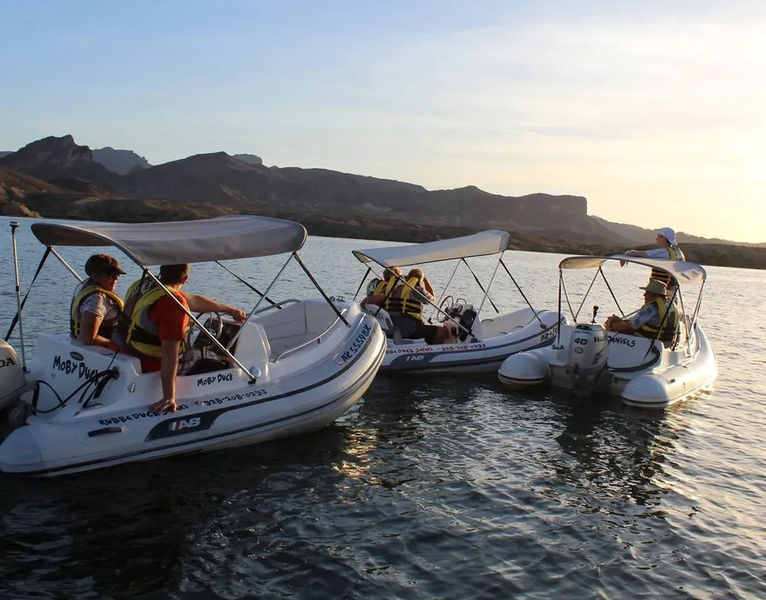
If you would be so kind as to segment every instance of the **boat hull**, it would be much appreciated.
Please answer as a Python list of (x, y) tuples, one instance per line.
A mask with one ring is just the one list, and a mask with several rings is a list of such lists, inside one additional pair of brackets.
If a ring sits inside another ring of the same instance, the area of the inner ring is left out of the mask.
[[(530, 311), (524, 310), (525, 317), (523, 325), (515, 327), (511, 331), (482, 336), (476, 341), (469, 340), (448, 344), (426, 344), (424, 340), (402, 340), (398, 343), (391, 339), (388, 340), (386, 355), (380, 370), (385, 373), (463, 373), (468, 372), (477, 373), (496, 372), (501, 363), (510, 355), (523, 351), (550, 345), (555, 338), (559, 317), (558, 313), (551, 311), (536, 311), (537, 318)], [(481, 326), (488, 329), (493, 324), (485, 320)]]
[[(372, 318), (357, 311), (348, 328), (334, 343), (331, 338), (318, 355), (320, 344), (311, 345), (284, 360), (285, 364), (271, 363), (264, 370), (267, 374), (253, 382), (236, 369), (178, 378), (178, 408), (176, 412), (152, 413), (148, 408), (157, 398), (159, 374), (140, 375), (125, 368), (117, 379), (108, 383), (104, 391), (119, 396), (110, 404), (107, 398), (90, 406), (62, 409), (51, 417), (41, 415), (29, 417), (26, 424), (10, 433), (0, 446), (0, 468), (3, 472), (31, 476), (52, 476), (78, 472), (130, 462), (253, 444), (322, 429), (345, 413), (362, 395), (374, 379), (385, 353), (385, 336)], [(59, 374), (69, 369), (60, 370), (61, 360), (56, 363)], [(80, 364), (86, 364), (89, 357), (85, 356)], [(308, 356), (302, 361), (301, 352)]]
[(521, 388), (547, 384), (575, 391), (580, 395), (598, 394), (619, 397), (624, 404), (638, 408), (664, 409), (694, 394), (710, 389), (717, 375), (717, 364), (712, 350), (702, 328), (697, 324), (691, 344), (674, 350), (663, 348), (662, 343), (624, 334), (610, 334), (606, 364), (589, 372), (575, 368), (569, 359), (573, 327), (563, 326), (561, 340), (548, 347), (517, 354), (505, 360), (498, 371), (498, 379), (508, 387)]

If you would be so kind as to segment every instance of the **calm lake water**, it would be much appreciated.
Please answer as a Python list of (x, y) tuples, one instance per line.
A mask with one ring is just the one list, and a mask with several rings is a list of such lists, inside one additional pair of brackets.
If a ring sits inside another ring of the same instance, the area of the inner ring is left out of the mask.
[[(487, 376), (378, 377), (361, 401), (331, 427), (317, 433), (265, 445), (129, 465), (50, 480), (24, 480), (0, 474), (0, 595), (5, 598), (563, 598), (766, 598), (766, 528), (764, 524), (766, 466), (765, 351), (759, 323), (766, 310), (766, 271), (709, 267), (700, 317), (718, 358), (720, 373), (713, 392), (657, 413), (627, 409), (615, 401), (578, 402), (562, 391), (511, 392)], [(300, 255), (329, 294), (352, 297), (365, 271), (350, 250), (386, 243), (311, 237)], [(24, 311), (28, 358), (36, 333), (68, 327), (67, 312), (75, 278), (53, 260), (43, 270)], [(533, 306), (555, 308), (560, 255), (509, 251), (506, 263)], [(194, 265), (187, 289), (252, 308), (252, 293), (217, 266)], [(1, 286), (0, 323), (4, 334), (15, 310), (9, 219), (0, 217)], [(647, 272), (634, 266), (613, 270), (614, 287), (626, 312), (640, 304)], [(21, 219), (18, 236), (22, 290), (27, 290), (43, 249), (31, 236), (28, 219)], [(262, 290), (287, 257), (226, 263)], [(502, 313), (525, 305), (506, 273), (499, 272), (490, 297)], [(279, 298), (317, 295), (294, 263), (273, 296)], [(469, 272), (458, 270), (459, 293), (472, 300), (480, 297)], [(79, 271), (92, 250), (61, 248), (61, 255)], [(426, 271), (437, 286), (446, 283), (452, 269), (429, 264)], [(483, 282), (493, 273), (490, 260), (470, 261)], [(122, 260), (128, 272), (117, 285), (121, 294), (140, 271)], [(573, 277), (571, 291), (583, 290), (590, 279)], [(615, 309), (603, 300), (599, 320)]]

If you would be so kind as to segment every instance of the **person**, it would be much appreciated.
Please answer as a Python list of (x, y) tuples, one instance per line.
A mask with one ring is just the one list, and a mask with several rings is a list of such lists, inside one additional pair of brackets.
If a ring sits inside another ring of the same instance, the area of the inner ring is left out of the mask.
[[(672, 260), (685, 261), (685, 257), (676, 240), (675, 231), (669, 227), (664, 227), (658, 230), (656, 237), (656, 241), (657, 247), (646, 250), (625, 250), (625, 255), (638, 257), (668, 259)], [(650, 279), (656, 279), (662, 281), (669, 288), (676, 287), (670, 274), (656, 268), (652, 268)]]
[(666, 345), (670, 345), (675, 340), (677, 328), (677, 315), (675, 307), (666, 298), (667, 290), (664, 282), (656, 279), (651, 279), (647, 286), (638, 288), (644, 290), (644, 305), (629, 319), (619, 317), (613, 314), (606, 320), (605, 329), (618, 333), (628, 333), (662, 341)]
[(444, 344), (456, 334), (453, 326), (447, 325), (443, 326), (427, 325), (423, 322), (423, 310), (426, 302), (435, 300), (433, 288), (430, 282), (421, 269), (411, 269), (406, 278), (406, 283), (401, 282), (395, 287), (384, 303), (384, 307), (389, 313), (394, 324), (399, 330), (403, 338), (424, 338), (427, 344)]
[(658, 258), (684, 261), (685, 257), (676, 240), (675, 231), (669, 227), (664, 227), (659, 229), (656, 235), (656, 240), (657, 248), (646, 250), (625, 250), (624, 255), (649, 258)]
[[(180, 352), (185, 338), (189, 320), (187, 312), (191, 310), (202, 312), (214, 311), (228, 314), (239, 322), (243, 322), (247, 315), (239, 309), (199, 295), (187, 294), (180, 289), (188, 280), (190, 264), (177, 264), (160, 266), (159, 281), (170, 290), (174, 298), (168, 295), (163, 288), (140, 280), (132, 285), (127, 296), (126, 309), (130, 310), (129, 319), (121, 319), (121, 330), (128, 321), (127, 329), (119, 332), (114, 341), (122, 350), (140, 358), (143, 373), (160, 371), (163, 398), (149, 407), (152, 412), (173, 411), (177, 408), (175, 398), (175, 379), (178, 369)], [(128, 311), (124, 309), (123, 313), (126, 317)]]
[(110, 339), (123, 305), (123, 300), (114, 292), (119, 276), (125, 273), (116, 258), (106, 254), (94, 254), (88, 258), (85, 264), (85, 271), (88, 277), (75, 288), (70, 307), (70, 335), (85, 345), (110, 346)]
[(363, 300), (362, 304), (373, 304), (382, 307), (401, 277), (402, 271), (400, 267), (387, 267), (383, 272), (383, 279), (379, 281), (371, 293)]

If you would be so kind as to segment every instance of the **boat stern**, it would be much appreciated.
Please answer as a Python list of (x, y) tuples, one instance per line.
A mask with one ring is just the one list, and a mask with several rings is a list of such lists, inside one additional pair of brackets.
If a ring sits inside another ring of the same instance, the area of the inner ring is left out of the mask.
[(550, 368), (542, 352), (538, 349), (514, 354), (505, 359), (498, 370), (498, 378), (504, 385), (514, 388), (524, 388), (545, 384), (550, 378)]

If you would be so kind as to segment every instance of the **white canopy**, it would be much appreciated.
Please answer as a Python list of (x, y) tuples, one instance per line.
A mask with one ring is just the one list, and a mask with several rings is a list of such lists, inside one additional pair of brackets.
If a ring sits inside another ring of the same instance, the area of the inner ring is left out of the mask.
[(488, 230), (476, 234), (431, 242), (404, 245), (392, 247), (383, 247), (364, 250), (352, 250), (354, 256), (363, 263), (372, 261), (384, 267), (405, 266), (469, 257), (501, 253), (508, 248), (510, 237), (506, 231)]
[(200, 262), (272, 255), (301, 249), (306, 239), (306, 230), (301, 224), (281, 219), (246, 215), (236, 215), (190, 221), (143, 223), (116, 223), (100, 222), (79, 224), (55, 222), (39, 222), (32, 225), (32, 231), (41, 243), (47, 246), (115, 246), (141, 266)]
[(615, 255), (611, 256), (575, 256), (566, 258), (560, 262), (559, 269), (579, 269), (598, 268), (605, 262), (609, 260), (638, 264), (666, 272), (671, 275), (681, 284), (685, 284), (704, 281), (706, 277), (706, 273), (703, 267), (697, 264), (689, 262), (650, 258), (636, 257), (624, 255)]

